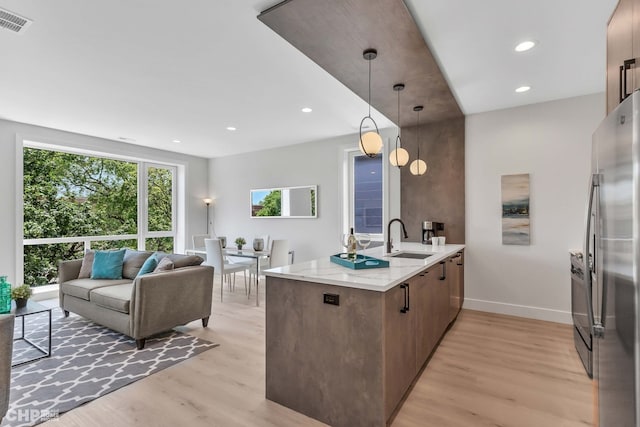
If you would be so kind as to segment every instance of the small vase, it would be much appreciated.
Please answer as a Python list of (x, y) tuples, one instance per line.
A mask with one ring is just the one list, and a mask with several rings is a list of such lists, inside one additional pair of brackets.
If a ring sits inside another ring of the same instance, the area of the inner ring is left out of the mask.
[(264, 247), (264, 239), (262, 238), (255, 238), (253, 241), (253, 249), (256, 251), (263, 251)]
[(238, 251), (242, 250), (243, 245), (237, 245), (237, 250), (240, 250)]
[(222, 248), (226, 248), (226, 237), (224, 236), (218, 236), (219, 241), (220, 240)]
[(28, 298), (18, 298), (16, 299), (15, 300), (16, 304), (16, 308), (23, 308), (27, 306)]

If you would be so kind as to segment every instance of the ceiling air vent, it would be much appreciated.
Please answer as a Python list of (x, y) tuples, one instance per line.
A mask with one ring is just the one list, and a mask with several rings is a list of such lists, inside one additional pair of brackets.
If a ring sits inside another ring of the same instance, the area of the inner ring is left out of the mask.
[(5, 9), (0, 8), (0, 28), (6, 29), (20, 34), (24, 33), (26, 29), (30, 26), (33, 21), (27, 18), (22, 17), (16, 14)]

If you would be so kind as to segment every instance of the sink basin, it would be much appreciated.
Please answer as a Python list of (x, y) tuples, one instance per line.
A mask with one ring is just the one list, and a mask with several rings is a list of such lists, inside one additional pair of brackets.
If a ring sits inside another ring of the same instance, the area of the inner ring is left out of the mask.
[(398, 252), (390, 255), (388, 256), (393, 257), (403, 258), (420, 259), (425, 259), (430, 256), (432, 256), (432, 254), (423, 253), (409, 252)]

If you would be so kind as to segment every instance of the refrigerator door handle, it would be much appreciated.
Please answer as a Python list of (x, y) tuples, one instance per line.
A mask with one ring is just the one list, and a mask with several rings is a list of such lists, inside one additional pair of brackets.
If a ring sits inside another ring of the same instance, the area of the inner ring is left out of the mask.
[(589, 323), (589, 330), (595, 333), (595, 322), (592, 301), (592, 266), (596, 265), (595, 256), (592, 262), (590, 262), (590, 255), (591, 243), (590, 234), (593, 203), (595, 191), (599, 184), (600, 174), (591, 174), (588, 194), (589, 194), (586, 211), (584, 248), (584, 254), (583, 258), (585, 263), (584, 276), (587, 304), (587, 315)]

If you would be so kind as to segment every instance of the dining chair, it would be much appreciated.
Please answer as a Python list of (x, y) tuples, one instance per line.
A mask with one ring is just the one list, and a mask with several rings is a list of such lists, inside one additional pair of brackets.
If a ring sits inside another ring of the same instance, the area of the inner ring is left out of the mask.
[[(264, 275), (264, 270), (291, 264), (290, 259), (290, 250), (289, 241), (284, 239), (280, 240), (273, 240), (271, 243), (271, 247), (269, 252), (268, 263), (260, 262), (259, 277)], [(256, 273), (251, 268), (249, 271), (249, 280), (250, 284), (253, 283), (252, 275)], [(251, 292), (251, 285), (249, 288), (249, 296)]]
[(271, 243), (269, 234), (264, 234), (266, 235), (259, 236), (263, 239), (264, 243), (264, 251), (270, 251), (270, 243)]
[(290, 251), (289, 240), (273, 240), (270, 252), (270, 257), (269, 268), (274, 268), (291, 264), (289, 255)]
[(206, 247), (205, 246), (204, 240), (207, 239), (211, 238), (211, 236), (207, 234), (203, 235), (193, 235), (192, 237), (193, 249), (202, 248)]
[(223, 291), (224, 279), (226, 276), (229, 289), (231, 289), (231, 274), (233, 274), (233, 286), (235, 289), (235, 273), (241, 271), (245, 271), (245, 292), (248, 294), (246, 275), (246, 271), (249, 267), (248, 265), (240, 264), (234, 264), (225, 262), (221, 241), (218, 239), (209, 239), (204, 239), (204, 244), (206, 249), (207, 259), (204, 265), (210, 265), (214, 267), (214, 275), (219, 272), (221, 280), (221, 302), (223, 299)]

